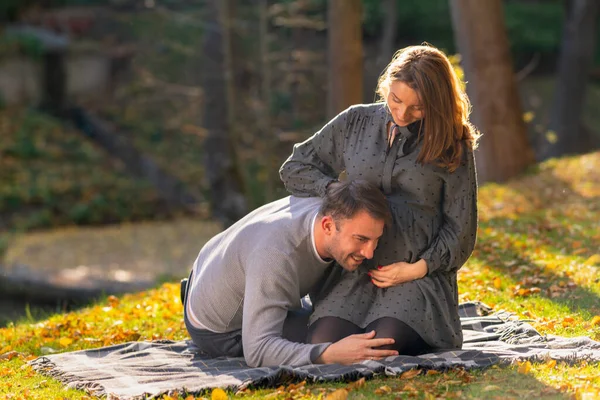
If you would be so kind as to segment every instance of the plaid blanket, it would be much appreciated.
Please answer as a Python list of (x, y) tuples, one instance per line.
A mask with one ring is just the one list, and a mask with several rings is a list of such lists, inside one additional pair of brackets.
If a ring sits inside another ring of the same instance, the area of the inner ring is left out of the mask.
[(408, 356), (397, 356), (378, 361), (367, 361), (349, 366), (335, 365), (313, 365), (293, 368), (285, 366), (257, 368), (249, 368), (242, 358), (208, 358), (197, 351), (191, 341), (167, 341), (133, 342), (106, 347), (40, 357), (30, 362), (34, 369), (40, 373), (56, 378), (71, 388), (83, 389), (91, 395), (100, 396), (106, 395), (110, 399), (140, 399), (155, 398), (165, 394), (180, 393), (199, 394), (211, 388), (242, 389), (249, 386), (258, 387), (275, 387), (295, 381), (319, 382), (328, 381), (353, 381), (363, 377), (369, 378), (376, 374), (394, 376), (414, 368), (444, 370), (457, 367), (468, 369), (484, 368), (497, 364), (505, 364), (520, 360), (542, 361), (550, 358), (570, 362), (583, 360), (600, 362), (600, 343), (585, 337), (568, 338), (540, 335), (527, 321), (517, 320), (510, 313), (500, 312), (487, 315), (491, 310), (482, 303), (461, 303), (460, 310), (465, 342), (462, 350), (444, 351), (412, 357)]

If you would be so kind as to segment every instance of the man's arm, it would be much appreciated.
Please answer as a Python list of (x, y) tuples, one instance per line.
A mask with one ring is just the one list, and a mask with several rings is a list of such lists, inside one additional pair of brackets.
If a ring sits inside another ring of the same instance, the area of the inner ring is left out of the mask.
[(317, 363), (331, 363), (350, 364), (371, 358), (376, 359), (398, 354), (391, 350), (377, 350), (376, 347), (393, 343), (393, 339), (373, 339), (374, 333), (359, 335), (353, 335), (336, 343), (306, 344), (291, 342), (282, 337), (284, 323), (288, 310), (299, 306), (300, 297), (299, 288), (299, 277), (285, 255), (272, 249), (262, 249), (253, 253), (247, 261), (249, 266), (246, 271), (246, 282), (243, 312), (242, 340), (246, 362), (252, 367), (285, 365), (296, 366)]

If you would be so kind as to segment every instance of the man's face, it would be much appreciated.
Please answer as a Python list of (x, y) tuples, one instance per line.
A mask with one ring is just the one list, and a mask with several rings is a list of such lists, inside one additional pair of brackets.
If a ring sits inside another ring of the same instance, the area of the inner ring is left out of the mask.
[(384, 225), (384, 221), (373, 218), (367, 211), (359, 211), (353, 218), (337, 221), (337, 225), (332, 219), (328, 233), (328, 240), (326, 249), (330, 256), (336, 260), (344, 269), (351, 271), (356, 270), (364, 260), (372, 258), (379, 239), (383, 233)]

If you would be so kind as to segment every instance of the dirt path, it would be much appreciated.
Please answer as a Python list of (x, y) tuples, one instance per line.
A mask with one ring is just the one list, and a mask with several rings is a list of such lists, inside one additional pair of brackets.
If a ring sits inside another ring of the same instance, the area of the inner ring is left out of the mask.
[[(12, 301), (19, 296), (25, 296), (31, 300), (37, 299), (56, 303), (57, 298), (72, 298), (83, 299), (105, 293), (118, 293), (141, 290), (169, 280), (178, 280), (187, 275), (198, 252), (205, 242), (222, 229), (217, 223), (191, 220), (129, 224), (92, 228), (71, 228), (26, 234), (12, 241), (4, 258), (0, 263), (0, 284), (3, 288), (0, 299)], [(0, 313), (8, 316), (8, 310), (23, 308), (21, 304), (5, 301), (0, 306)]]

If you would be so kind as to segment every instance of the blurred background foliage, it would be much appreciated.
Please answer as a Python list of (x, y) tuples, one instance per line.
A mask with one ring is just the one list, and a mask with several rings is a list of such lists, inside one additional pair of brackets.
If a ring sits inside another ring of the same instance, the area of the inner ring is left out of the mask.
[[(129, 48), (132, 55), (127, 78), (118, 82), (109, 96), (90, 96), (76, 99), (79, 105), (93, 111), (117, 127), (118, 136), (131, 143), (201, 199), (209, 195), (204, 170), (204, 143), (207, 133), (202, 125), (205, 94), (202, 89), (203, 39), (208, 26), (205, 0), (5, 0), (0, 3), (0, 21), (4, 27), (18, 22), (36, 20), (43, 13), (72, 8), (101, 9), (91, 26), (71, 37), (73, 44), (87, 43), (88, 47)], [(74, 224), (99, 224), (170, 217), (188, 211), (167, 206), (161, 199), (159, 191), (148, 182), (129, 174), (126, 167), (67, 122), (36, 110), (35, 104), (7, 105), (0, 99), (0, 165), (0, 248), (16, 232)], [(233, 19), (239, 40), (236, 50), (236, 132), (237, 152), (244, 176), (245, 192), (251, 209), (286, 194), (275, 175), (279, 166), (290, 152), (293, 144), (309, 136), (326, 121), (327, 56), (326, 21), (327, 0), (282, 0), (268, 2), (268, 63), (270, 70), (269, 104), (264, 104), (260, 79), (259, 17), (255, 1), (238, 1)], [(505, 0), (505, 18), (515, 70), (519, 71), (534, 61), (534, 71), (519, 81), (525, 111), (529, 112), (529, 135), (541, 135), (547, 131), (547, 115), (565, 15), (565, 3), (560, 0)], [(397, 2), (396, 48), (427, 41), (451, 54), (456, 54), (448, 0), (403, 0)], [(373, 101), (373, 91), (380, 69), (374, 62), (378, 52), (385, 12), (380, 0), (363, 0), (363, 35), (365, 59), (365, 102)], [(34, 35), (0, 35), (0, 62), (11, 53), (39, 59), (44, 47)], [(586, 104), (585, 119), (591, 129), (600, 131), (600, 113), (595, 100)], [(589, 87), (592, 99), (600, 98), (600, 87), (593, 79)], [(268, 133), (260, 122), (266, 108), (269, 118)], [(600, 51), (595, 51), (595, 69), (600, 62)]]

